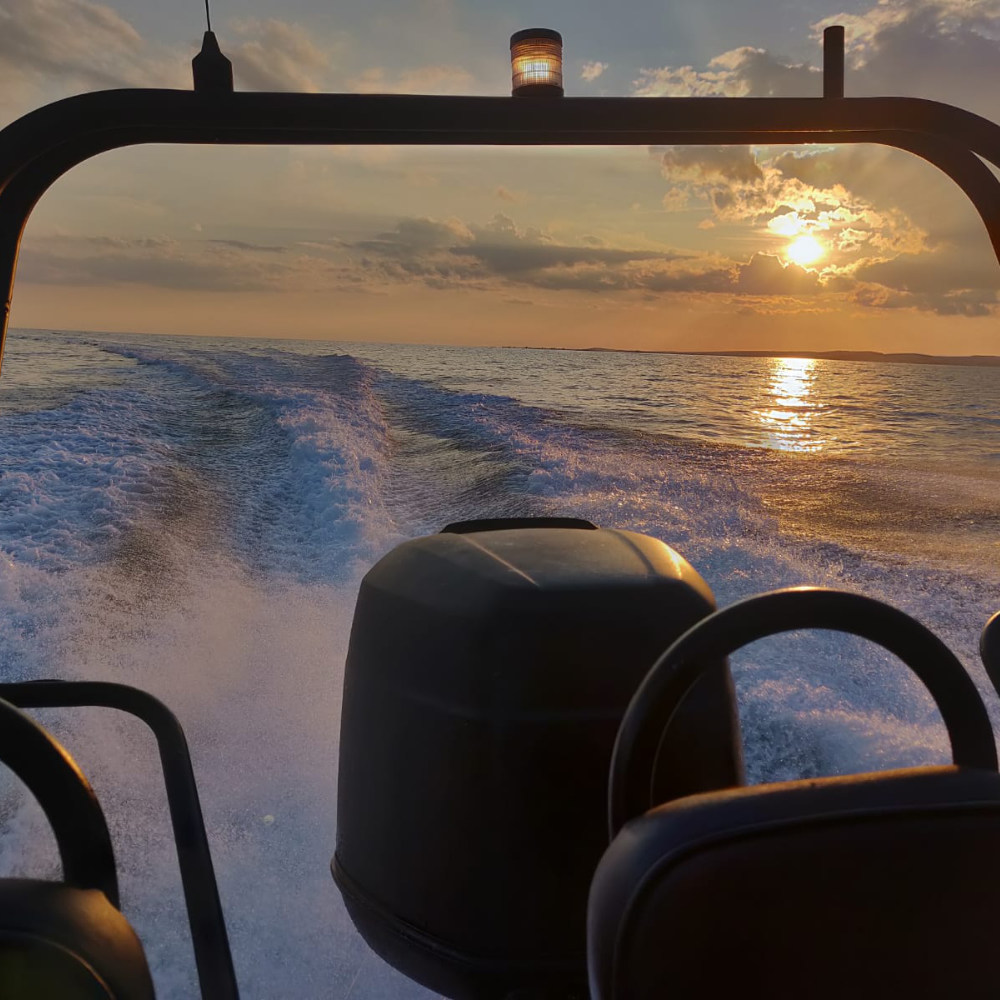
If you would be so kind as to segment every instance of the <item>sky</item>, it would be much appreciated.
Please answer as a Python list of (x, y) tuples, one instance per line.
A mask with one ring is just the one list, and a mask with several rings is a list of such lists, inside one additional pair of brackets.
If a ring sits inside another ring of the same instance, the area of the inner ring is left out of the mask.
[[(1000, 355), (1000, 270), (978, 215), (950, 180), (922, 160), (883, 146), (550, 148), (354, 147), (139, 147), (102, 154), (60, 179), (38, 204), (23, 239), (13, 302), (12, 326), (200, 335), (668, 350), (866, 350)], [(506, 95), (510, 90), (509, 35), (522, 27), (556, 27), (565, 37), (565, 88), (569, 96), (819, 96), (822, 28), (834, 22), (847, 27), (847, 96), (900, 95), (937, 99), (1000, 120), (1000, 0), (788, 0), (653, 2), (426, 0), (331, 3), (327, 0), (213, 0), (213, 27), (234, 65), (237, 90)], [(84, 91), (126, 86), (191, 87), (190, 61), (204, 30), (203, 1), (0, 0), (0, 124), (44, 103)]]

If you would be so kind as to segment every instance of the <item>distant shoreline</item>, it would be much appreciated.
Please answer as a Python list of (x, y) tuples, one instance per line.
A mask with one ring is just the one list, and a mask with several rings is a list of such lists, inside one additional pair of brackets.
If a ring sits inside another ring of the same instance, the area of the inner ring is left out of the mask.
[[(976, 367), (1000, 367), (1000, 355), (951, 356), (916, 353), (887, 353), (872, 351), (787, 351), (768, 350), (692, 351), (631, 349), (594, 346), (585, 348), (538, 345), (509, 345), (496, 345), (501, 349), (569, 351), (596, 353), (615, 353), (685, 356), (769, 358), (794, 358), (858, 362)], [(10, 332), (33, 333), (53, 332), (77, 336), (149, 336), (153, 337), (176, 336), (199, 338), (198, 334), (152, 334), (139, 331), (122, 332), (114, 331), (64, 330), (52, 328), (10, 327)], [(232, 335), (217, 335), (210, 338), (216, 340), (260, 340), (276, 343), (293, 338), (251, 337)], [(407, 342), (407, 346), (489, 347), (493, 345), (430, 344), (424, 345)], [(358, 342), (330, 339), (324, 341), (333, 344), (353, 344)], [(370, 341), (393, 346), (394, 341)], [(323, 338), (303, 338), (322, 342)]]
[(661, 354), (685, 356), (780, 358), (793, 358), (898, 364), (913, 364), (982, 367), (1000, 367), (1000, 356), (990, 355), (958, 356), (944, 356), (915, 353), (886, 353), (870, 351), (668, 351), (634, 350), (598, 347), (584, 348), (546, 348), (560, 350), (577, 350), (587, 352), (645, 354)]

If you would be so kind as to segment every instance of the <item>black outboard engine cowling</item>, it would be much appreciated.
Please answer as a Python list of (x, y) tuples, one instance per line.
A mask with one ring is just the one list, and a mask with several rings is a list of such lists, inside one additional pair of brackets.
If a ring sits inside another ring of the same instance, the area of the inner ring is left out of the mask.
[[(359, 593), (346, 668), (340, 750), (337, 849), (332, 868), (353, 921), (373, 949), (397, 969), (428, 987), (456, 1000), (498, 1000), (517, 995), (566, 999), (586, 996), (586, 907), (589, 882), (607, 843), (607, 779), (616, 730), (633, 693), (658, 656), (684, 631), (715, 608), (711, 591), (689, 564), (659, 540), (626, 531), (596, 529), (587, 522), (471, 522), (397, 546), (366, 575)], [(665, 798), (737, 784), (742, 776), (735, 705), (727, 664), (712, 667), (685, 701), (659, 754), (655, 784)]]

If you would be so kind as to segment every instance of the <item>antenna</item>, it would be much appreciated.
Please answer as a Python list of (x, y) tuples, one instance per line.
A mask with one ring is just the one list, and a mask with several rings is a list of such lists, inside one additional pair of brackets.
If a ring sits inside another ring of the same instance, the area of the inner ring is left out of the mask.
[(194, 90), (202, 92), (232, 93), (234, 89), (232, 63), (222, 52), (211, 25), (210, 1), (205, 0), (205, 9), (208, 28), (204, 34), (202, 48), (192, 61)]

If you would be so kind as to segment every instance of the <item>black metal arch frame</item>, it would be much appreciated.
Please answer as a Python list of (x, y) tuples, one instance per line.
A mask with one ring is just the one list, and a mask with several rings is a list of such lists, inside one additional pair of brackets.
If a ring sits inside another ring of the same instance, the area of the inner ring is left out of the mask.
[(4, 287), (3, 313), (0, 317), (0, 353), (7, 330), (19, 243), (30, 212), (43, 193), (70, 168), (102, 152), (143, 143), (291, 145), (407, 144), (414, 145), (719, 145), (834, 143), (877, 143), (908, 151), (938, 167), (962, 188), (978, 210), (1000, 261), (1000, 183), (986, 164), (1000, 168), (1000, 126), (968, 111), (933, 101), (910, 98), (519, 98), (255, 93), (140, 89), (97, 92), (62, 100), (27, 115), (0, 131), (0, 282)]

